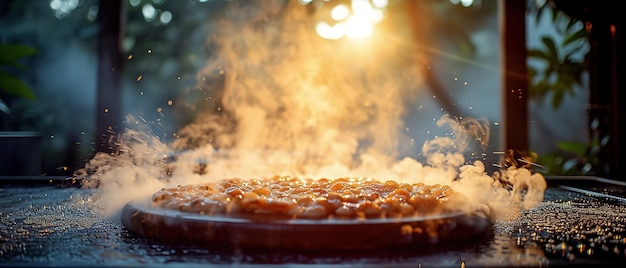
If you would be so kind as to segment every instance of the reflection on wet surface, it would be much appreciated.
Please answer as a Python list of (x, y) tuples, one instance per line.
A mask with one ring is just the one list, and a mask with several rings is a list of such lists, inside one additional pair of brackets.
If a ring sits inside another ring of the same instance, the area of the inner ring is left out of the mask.
[(513, 237), (517, 237), (517, 245), (524, 247), (535, 247), (543, 249), (546, 256), (553, 258), (561, 258), (567, 260), (603, 260), (619, 262), (626, 262), (626, 205), (619, 200), (613, 200), (605, 198), (596, 198), (571, 192), (555, 191), (549, 191), (545, 201), (540, 207), (523, 213), (523, 219), (517, 224), (519, 229), (513, 233)]
[(548, 188), (545, 200), (539, 207), (523, 212), (521, 218), (514, 220), (499, 220), (495, 226), (493, 234), (479, 239), (438, 246), (379, 252), (357, 252), (339, 253), (322, 251), (313, 253), (295, 252), (271, 252), (256, 250), (244, 250), (226, 247), (214, 248), (204, 246), (171, 244), (138, 236), (126, 230), (117, 219), (102, 217), (86, 189), (43, 186), (32, 187), (3, 185), (0, 189), (0, 263), (18, 266), (44, 264), (48, 265), (123, 266), (186, 264), (322, 264), (356, 266), (377, 266), (381, 264), (405, 267), (448, 266), (452, 267), (475, 266), (563, 266), (597, 264), (614, 264), (626, 261), (626, 204), (589, 196), (556, 188)]

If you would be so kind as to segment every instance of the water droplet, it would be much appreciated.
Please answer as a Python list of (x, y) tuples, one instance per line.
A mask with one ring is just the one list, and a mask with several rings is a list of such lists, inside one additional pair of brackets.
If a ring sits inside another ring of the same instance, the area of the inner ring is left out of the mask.
[(173, 102), (172, 100), (168, 100), (167, 104), (170, 106), (174, 103)]
[(108, 107), (107, 109), (106, 107), (104, 110), (105, 113), (108, 113), (109, 111)]
[(464, 82), (464, 85), (468, 85), (468, 82)]
[(148, 54), (151, 54), (152, 52), (151, 48), (150, 50), (149, 48), (147, 51)]

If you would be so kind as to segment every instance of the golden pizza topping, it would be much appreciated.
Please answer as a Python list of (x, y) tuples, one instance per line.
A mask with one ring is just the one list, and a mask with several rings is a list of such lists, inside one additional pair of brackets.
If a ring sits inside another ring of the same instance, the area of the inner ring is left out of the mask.
[(193, 185), (182, 185), (175, 188), (165, 188), (152, 195), (152, 202), (155, 207), (209, 215), (223, 214), (260, 213), (281, 215), (294, 218), (314, 219), (333, 218), (343, 219), (364, 218), (393, 218), (417, 216), (440, 213), (452, 210), (447, 201), (451, 198), (463, 198), (448, 185), (428, 185), (421, 183), (408, 184), (391, 181), (382, 182), (369, 178), (340, 178), (332, 180), (326, 179), (305, 179), (277, 176), (272, 178), (247, 180), (237, 179), (227, 179), (212, 183)]

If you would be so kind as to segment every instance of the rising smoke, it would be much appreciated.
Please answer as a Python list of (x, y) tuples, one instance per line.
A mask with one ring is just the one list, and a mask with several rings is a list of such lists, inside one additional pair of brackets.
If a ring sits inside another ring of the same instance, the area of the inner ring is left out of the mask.
[(163, 187), (205, 182), (228, 178), (254, 178), (281, 175), (316, 178), (361, 177), (433, 184), (448, 184), (470, 197), (474, 204), (492, 203), (501, 211), (509, 211), (510, 205), (528, 207), (543, 199), (545, 181), (541, 175), (513, 167), (500, 173), (497, 180), (487, 173), (482, 162), (468, 162), (465, 156), (468, 151), (480, 152), (489, 140), (488, 122), (472, 118), (456, 119), (444, 115), (438, 123), (450, 130), (450, 135), (426, 142), (419, 152), (403, 131), (405, 124), (403, 118), (422, 90), (418, 69), (423, 68), (415, 56), (415, 48), (397, 31), (366, 40), (323, 40), (315, 33), (313, 16), (296, 1), (257, 1), (232, 7), (220, 20), (213, 23), (208, 43), (214, 50), (205, 68), (198, 73), (198, 86), (212, 95), (213, 105), (197, 115), (196, 120), (177, 131), (175, 140), (168, 144), (151, 134), (149, 124), (129, 115), (127, 122), (129, 129), (120, 135), (116, 143), (119, 152), (112, 154), (98, 153), (76, 176), (84, 178), (84, 187), (98, 188), (99, 198), (111, 213), (117, 213), (127, 201), (148, 197)]

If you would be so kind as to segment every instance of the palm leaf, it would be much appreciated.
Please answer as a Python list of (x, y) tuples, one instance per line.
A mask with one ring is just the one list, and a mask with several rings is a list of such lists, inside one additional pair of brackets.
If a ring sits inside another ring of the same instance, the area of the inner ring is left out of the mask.
[(0, 60), (6, 60), (4, 59), (13, 60), (27, 56), (33, 55), (37, 53), (37, 50), (31, 47), (22, 45), (17, 45), (3, 44), (5, 45), (0, 45)]
[(0, 91), (5, 92), (11, 95), (18, 96), (29, 99), (34, 99), (35, 97), (34, 93), (30, 89), (27, 85), (20, 80), (13, 76), (4, 72), (0, 72)]

